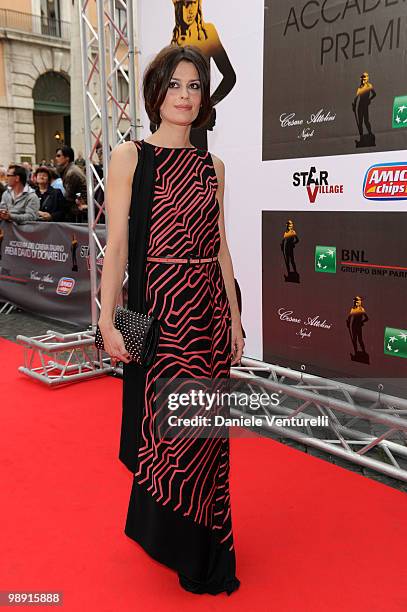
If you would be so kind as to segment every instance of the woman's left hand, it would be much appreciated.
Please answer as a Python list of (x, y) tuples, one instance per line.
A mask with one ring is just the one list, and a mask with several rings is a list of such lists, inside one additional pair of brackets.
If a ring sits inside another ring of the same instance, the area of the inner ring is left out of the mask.
[(238, 319), (232, 319), (231, 331), (232, 341), (231, 345), (232, 356), (232, 360), (231, 365), (239, 365), (242, 356), (245, 343), (242, 332), (241, 321), (239, 317)]

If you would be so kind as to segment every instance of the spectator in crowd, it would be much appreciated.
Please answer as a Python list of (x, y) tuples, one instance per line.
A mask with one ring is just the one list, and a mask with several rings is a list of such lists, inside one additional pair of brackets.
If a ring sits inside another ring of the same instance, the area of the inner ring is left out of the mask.
[[(98, 159), (98, 163), (95, 163), (94, 166), (96, 172), (99, 178), (102, 180), (104, 175), (103, 166), (103, 147), (100, 140), (96, 147), (96, 154)], [(95, 187), (94, 198), (97, 203), (102, 207), (104, 200), (104, 191), (102, 187), (98, 183), (95, 176), (94, 179), (94, 183)], [(98, 220), (98, 223), (105, 223), (105, 217), (104, 213), (100, 213)], [(95, 218), (99, 213), (99, 208), (95, 207)]]
[(77, 159), (75, 159), (75, 165), (79, 166), (84, 173), (86, 173), (86, 162), (81, 151), (80, 153), (79, 151)]
[(60, 190), (63, 196), (65, 197), (65, 190), (64, 188), (62, 179), (58, 174), (55, 168), (50, 166), (48, 166), (51, 176), (51, 186), (55, 189), (56, 189)]
[(3, 193), (0, 204), (0, 220), (12, 221), (21, 224), (37, 220), (37, 214), (40, 207), (40, 202), (34, 191), (27, 183), (27, 173), (23, 166), (16, 164), (11, 164), (8, 169), (7, 174), (8, 189)]
[(34, 169), (31, 175), (31, 177), (29, 181), (27, 179), (27, 182), (32, 189), (36, 190), (37, 186), (36, 179), (36, 175)]
[(95, 151), (99, 162), (94, 164), (95, 169), (99, 177), (103, 178), (103, 146), (100, 140), (96, 146), (96, 147)]
[(26, 184), (27, 184), (34, 189), (35, 189), (35, 185), (33, 179), (33, 168), (31, 163), (29, 162), (24, 162), (20, 165), (22, 165), (26, 171), (27, 177), (27, 179)]
[(52, 187), (51, 184), (51, 170), (45, 166), (40, 166), (35, 173), (37, 187), (36, 189), (36, 193), (40, 201), (40, 209), (38, 212), (38, 221), (47, 221), (60, 222), (64, 220), (65, 216), (65, 201), (61, 191)]
[(5, 167), (1, 166), (0, 167), (0, 201), (3, 194), (7, 187), (7, 171)]
[(87, 222), (86, 187), (86, 178), (84, 173), (78, 166), (74, 164), (74, 152), (72, 148), (66, 145), (64, 145), (57, 149), (55, 157), (58, 171), (62, 179), (65, 192), (65, 197), (67, 204), (67, 212), (65, 220), (71, 222)]
[(85, 200), (80, 193), (76, 193), (77, 197), (76, 201), (77, 207), (78, 212), (75, 215), (75, 217), (74, 222), (81, 223), (87, 223), (88, 221), (88, 208), (87, 204)]

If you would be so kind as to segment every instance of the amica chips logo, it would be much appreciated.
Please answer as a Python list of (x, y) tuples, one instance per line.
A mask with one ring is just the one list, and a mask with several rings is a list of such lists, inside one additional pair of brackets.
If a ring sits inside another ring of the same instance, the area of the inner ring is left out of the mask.
[(69, 295), (72, 291), (74, 287), (76, 281), (72, 278), (67, 277), (63, 277), (59, 279), (58, 285), (56, 291), (57, 294), (65, 296)]
[(389, 164), (377, 164), (370, 167), (365, 176), (363, 188), (363, 194), (366, 199), (383, 201), (384, 200), (402, 200), (407, 199), (407, 163), (393, 163)]

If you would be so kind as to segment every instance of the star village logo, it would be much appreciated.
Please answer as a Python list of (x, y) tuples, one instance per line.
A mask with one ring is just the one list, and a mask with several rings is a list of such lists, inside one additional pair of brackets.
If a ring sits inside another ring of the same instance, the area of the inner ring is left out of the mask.
[(316, 167), (312, 166), (309, 171), (298, 171), (293, 174), (293, 186), (305, 188), (308, 196), (309, 202), (313, 205), (316, 201), (318, 195), (334, 195), (343, 194), (344, 185), (338, 184), (331, 184), (329, 180), (329, 172), (325, 170), (317, 171)]

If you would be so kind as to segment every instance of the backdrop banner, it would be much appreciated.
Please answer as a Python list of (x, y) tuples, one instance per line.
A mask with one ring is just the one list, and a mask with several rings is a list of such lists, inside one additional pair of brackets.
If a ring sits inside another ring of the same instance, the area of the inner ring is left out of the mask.
[[(390, 269), (386, 273), (342, 272), (339, 265), (336, 274), (315, 272), (314, 252), (311, 259), (312, 268), (306, 272), (304, 245), (308, 239), (311, 251), (316, 246), (336, 246), (338, 262), (344, 250), (363, 251), (368, 263), (406, 267), (402, 234), (407, 206), (407, 83), (401, 78), (407, 45), (407, 2), (394, 0), (204, 0), (188, 3), (165, 0), (138, 0), (141, 73), (163, 46), (196, 44), (209, 59), (211, 70), (211, 95), (216, 110), (203, 130), (191, 132), (191, 143), (219, 157), (225, 164), (224, 210), (227, 239), (240, 292), (246, 356), (284, 365), (305, 363), (310, 371), (333, 372), (362, 377), (407, 367), (407, 360), (384, 353), (384, 328), (407, 330), (407, 316), (400, 318), (400, 305), (407, 302), (406, 280)], [(333, 332), (311, 325), (311, 338), (297, 336), (298, 326), (276, 321), (276, 308), (301, 309), (302, 317), (319, 316), (328, 321), (335, 315)], [(295, 215), (300, 240), (294, 250), (302, 283), (284, 281), (285, 257), (291, 267), (291, 245), (296, 241), (287, 236), (283, 252), (280, 248), (287, 222)], [(358, 332), (357, 311), (346, 324), (355, 297), (360, 297), (368, 318)], [(143, 108), (141, 136), (148, 139), (152, 126)], [(360, 338), (364, 343), (370, 364), (364, 363)], [(300, 302), (291, 302), (298, 289), (302, 292)], [(303, 301), (308, 286), (311, 301)], [(383, 305), (391, 301), (386, 318)], [(336, 303), (330, 303), (335, 284)], [(266, 217), (280, 210), (281, 217)], [(378, 228), (387, 233), (383, 242)], [(322, 285), (314, 286), (306, 275)], [(275, 248), (274, 256), (264, 254)], [(314, 304), (318, 297), (319, 312)]]
[(394, 150), (401, 150), (406, 144), (407, 112), (407, 85), (401, 76), (407, 42), (407, 11), (405, 2), (397, 0), (290, 0), (265, 0), (263, 140), (263, 160)]
[(298, 211), (263, 211), (263, 336), (264, 356), (266, 361), (299, 365), (304, 364), (311, 373), (373, 379), (398, 378), (406, 380), (407, 362), (406, 289), (407, 285), (407, 262), (404, 232), (400, 230), (405, 222), (405, 213), (334, 213), (335, 223), (330, 212), (309, 213)]
[[(91, 301), (89, 267), (89, 245), (87, 224), (52, 223), (32, 223), (20, 225), (3, 221), (0, 225), (0, 299), (21, 307), (25, 310), (58, 320), (87, 327), (91, 322)], [(101, 225), (95, 230), (100, 242), (105, 245), (105, 225)], [(97, 265), (102, 267), (103, 261), (98, 261)]]

